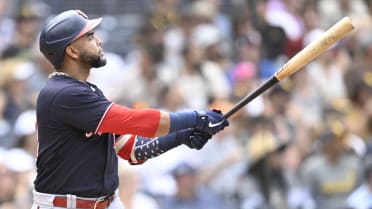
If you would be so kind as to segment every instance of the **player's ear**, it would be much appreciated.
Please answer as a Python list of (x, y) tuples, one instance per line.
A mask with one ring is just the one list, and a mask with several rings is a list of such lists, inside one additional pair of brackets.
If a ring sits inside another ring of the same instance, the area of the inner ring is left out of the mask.
[(65, 50), (66, 57), (67, 56), (68, 56), (74, 59), (78, 59), (78, 58), (80, 54), (80, 50), (76, 47), (72, 45), (68, 45)]

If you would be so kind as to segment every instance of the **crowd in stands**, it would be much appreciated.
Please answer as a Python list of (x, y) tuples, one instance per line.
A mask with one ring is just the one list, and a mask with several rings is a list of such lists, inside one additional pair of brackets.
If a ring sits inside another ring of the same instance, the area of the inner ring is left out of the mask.
[[(223, 0), (147, 0), (149, 11), (142, 15), (142, 21), (134, 22), (139, 28), (127, 44), (135, 47), (123, 55), (103, 46), (108, 62), (104, 68), (92, 69), (89, 80), (99, 86), (108, 98), (114, 102), (133, 108), (160, 108), (168, 111), (199, 110), (207, 108), (216, 108), (226, 112), (238, 101), (275, 73), (291, 57), (318, 38), (331, 26), (345, 16), (350, 17), (356, 28), (349, 36), (338, 42), (316, 59), (251, 102), (229, 119), (230, 126), (212, 138), (202, 150), (191, 150), (183, 145), (139, 166), (131, 166), (125, 161), (119, 162), (120, 196), (126, 209), (357, 209), (372, 208), (372, 0), (231, 0), (229, 13), (222, 9)], [(48, 1), (31, 0), (15, 5), (19, 1), (0, 0), (0, 209), (27, 209), (31, 207), (37, 145), (35, 105), (38, 93), (54, 70), (52, 65), (43, 57), (38, 48), (38, 36), (42, 25), (58, 8), (48, 5)], [(96, 33), (109, 43), (112, 34), (106, 33), (113, 21), (104, 21)]]

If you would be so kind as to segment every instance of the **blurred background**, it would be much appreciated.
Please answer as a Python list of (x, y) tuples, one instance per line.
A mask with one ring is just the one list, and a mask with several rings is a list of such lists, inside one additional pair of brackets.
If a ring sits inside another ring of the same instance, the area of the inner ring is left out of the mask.
[(120, 196), (126, 209), (325, 209), (372, 208), (372, 0), (135, 0), (0, 0), (0, 209), (27, 209), (31, 207), (37, 145), (35, 126), (35, 98), (54, 69), (38, 50), (38, 35), (43, 24), (55, 14), (68, 9), (81, 9), (91, 18), (104, 16), (103, 22), (96, 32), (103, 42), (108, 64), (101, 69), (92, 69), (89, 80), (99, 86), (111, 101), (134, 108), (159, 108), (167, 111), (200, 110), (207, 108), (216, 108), (226, 112), (236, 102), (272, 75), (291, 57), (322, 34), (329, 27), (345, 16), (349, 16), (357, 27), (355, 31), (301, 70), (253, 101), (231, 118), (229, 127), (217, 135), (200, 151), (190, 150), (183, 145), (139, 166), (129, 166), (127, 162), (120, 161)]

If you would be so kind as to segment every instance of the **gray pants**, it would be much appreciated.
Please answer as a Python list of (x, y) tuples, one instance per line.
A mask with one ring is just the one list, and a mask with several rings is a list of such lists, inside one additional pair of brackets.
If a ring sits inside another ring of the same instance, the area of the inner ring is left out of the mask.
[[(33, 205), (31, 209), (65, 209), (60, 207), (55, 207), (54, 208), (53, 203), (54, 197), (57, 195), (51, 194), (41, 193), (34, 191), (33, 192)], [(115, 196), (113, 200), (107, 209), (124, 209), (123, 205), (122, 204), (118, 195), (118, 191), (115, 191)], [(68, 195), (69, 199), (68, 197), (67, 204), (69, 209), (76, 209), (76, 205), (75, 205), (77, 196), (73, 195)], [(78, 199), (95, 200), (92, 198), (80, 198)]]

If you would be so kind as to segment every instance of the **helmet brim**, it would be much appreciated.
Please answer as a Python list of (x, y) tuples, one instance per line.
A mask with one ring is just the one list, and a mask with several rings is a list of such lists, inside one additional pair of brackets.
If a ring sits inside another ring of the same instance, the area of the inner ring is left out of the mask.
[(99, 18), (88, 20), (88, 23), (86, 25), (80, 32), (73, 40), (74, 41), (78, 39), (87, 33), (95, 28), (101, 23), (103, 18), (101, 17)]

